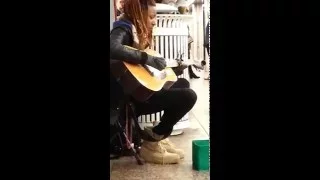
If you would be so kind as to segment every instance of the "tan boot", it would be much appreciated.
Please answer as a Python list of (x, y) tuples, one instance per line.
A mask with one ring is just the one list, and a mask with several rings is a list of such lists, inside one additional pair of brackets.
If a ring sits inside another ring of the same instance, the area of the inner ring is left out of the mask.
[(179, 155), (180, 159), (183, 159), (184, 157), (184, 151), (181, 149), (177, 149), (175, 145), (170, 141), (169, 140), (167, 137), (166, 139), (165, 139), (161, 141), (160, 142), (161, 145), (170, 153), (174, 153)]
[(177, 154), (167, 152), (165, 148), (158, 142), (154, 142), (144, 141), (141, 147), (140, 152), (140, 156), (146, 161), (151, 163), (162, 164), (175, 164), (179, 162), (180, 158), (181, 157)]

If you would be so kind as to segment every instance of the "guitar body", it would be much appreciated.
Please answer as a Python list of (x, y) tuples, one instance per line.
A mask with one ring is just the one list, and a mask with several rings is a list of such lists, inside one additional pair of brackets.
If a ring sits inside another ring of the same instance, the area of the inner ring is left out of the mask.
[[(171, 68), (166, 68), (160, 72), (166, 75), (161, 78), (157, 77), (151, 73), (143, 66), (139, 64), (132, 64), (121, 61), (114, 60), (111, 64), (111, 71), (112, 73), (123, 88), (125, 94), (129, 94), (130, 95), (137, 100), (143, 102), (149, 99), (155, 92), (159, 91), (163, 88), (168, 89), (177, 81), (177, 77), (174, 72)], [(160, 56), (154, 51), (149, 49), (144, 51), (149, 54), (155, 56)]]

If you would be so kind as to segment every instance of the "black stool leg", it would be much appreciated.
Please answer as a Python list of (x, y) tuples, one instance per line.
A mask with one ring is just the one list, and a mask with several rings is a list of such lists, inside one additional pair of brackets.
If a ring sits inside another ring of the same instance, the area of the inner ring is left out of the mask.
[(130, 124), (131, 122), (131, 126), (134, 125), (136, 130), (136, 137), (133, 137), (138, 139), (140, 140), (139, 144), (135, 144), (135, 147), (136, 151), (140, 151), (141, 141), (142, 137), (141, 139), (141, 131), (142, 131), (138, 122), (137, 116), (136, 116), (133, 104), (131, 103), (129, 103), (129, 112), (131, 119)]
[(119, 121), (117, 123), (121, 130), (120, 130), (121, 132), (124, 136), (126, 140), (126, 142), (130, 144), (129, 148), (135, 157), (136, 158), (137, 162), (139, 165), (143, 165), (144, 164), (138, 155), (136, 151), (131, 145), (131, 143), (123, 129)]
[(129, 104), (130, 108), (129, 108), (131, 112), (131, 117), (132, 117), (137, 130), (139, 135), (141, 139), (152, 142), (156, 142), (159, 141), (154, 139), (144, 131), (140, 128), (140, 127), (137, 116), (135, 114), (134, 108), (132, 104)]

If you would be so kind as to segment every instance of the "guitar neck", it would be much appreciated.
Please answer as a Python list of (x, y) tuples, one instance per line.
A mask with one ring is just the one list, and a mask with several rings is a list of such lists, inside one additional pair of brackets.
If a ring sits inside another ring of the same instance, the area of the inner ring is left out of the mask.
[(172, 67), (177, 67), (182, 65), (186, 66), (195, 65), (195, 63), (191, 62), (186, 62), (182, 61), (182, 63), (178, 63), (180, 62), (176, 60), (169, 60), (171, 61), (167, 61), (167, 67), (174, 68)]

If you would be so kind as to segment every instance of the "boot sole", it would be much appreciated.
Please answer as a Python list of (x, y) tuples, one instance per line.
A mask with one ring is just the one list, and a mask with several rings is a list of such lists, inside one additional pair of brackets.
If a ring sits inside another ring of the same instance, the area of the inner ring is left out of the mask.
[(168, 162), (168, 161), (164, 163), (162, 160), (152, 159), (151, 161), (148, 157), (144, 157), (143, 153), (144, 155), (143, 151), (140, 150), (140, 157), (146, 161), (146, 162), (158, 164), (178, 164), (180, 161), (180, 156), (177, 154), (179, 158), (175, 160), (172, 160)]
[(161, 161), (152, 161), (144, 158), (140, 155), (142, 159), (146, 162), (156, 164), (179, 164), (179, 161), (181, 160), (177, 160), (176, 162), (168, 162), (164, 163)]

